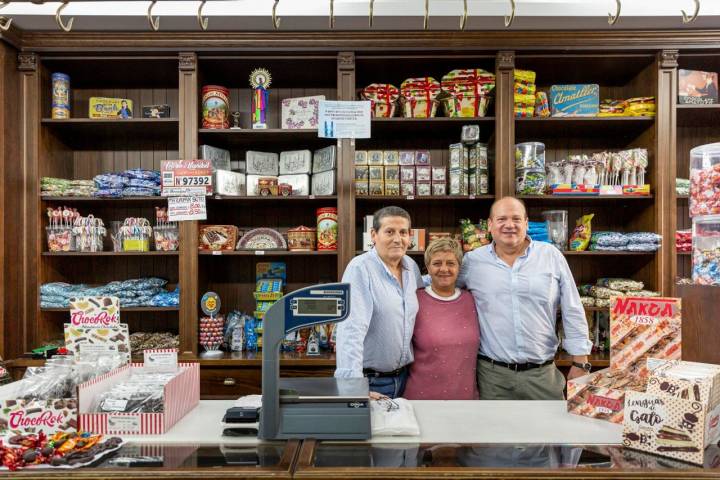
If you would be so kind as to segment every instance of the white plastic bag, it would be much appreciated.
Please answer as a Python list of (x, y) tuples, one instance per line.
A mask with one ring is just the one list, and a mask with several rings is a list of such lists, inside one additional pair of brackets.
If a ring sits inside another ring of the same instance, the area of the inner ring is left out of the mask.
[(373, 437), (378, 436), (420, 436), (420, 431), (411, 402), (403, 398), (374, 400), (370, 400), (371, 416), (371, 425)]

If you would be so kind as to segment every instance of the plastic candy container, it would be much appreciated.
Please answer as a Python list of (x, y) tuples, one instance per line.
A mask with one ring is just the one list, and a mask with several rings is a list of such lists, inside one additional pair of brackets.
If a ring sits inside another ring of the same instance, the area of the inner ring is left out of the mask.
[(689, 210), (690, 216), (720, 214), (720, 143), (698, 146), (690, 151), (690, 187)]
[(693, 283), (704, 285), (720, 285), (720, 215), (712, 215), (710, 216), (701, 216), (693, 218), (693, 231), (692, 236), (693, 250), (692, 257), (693, 261), (692, 274)]

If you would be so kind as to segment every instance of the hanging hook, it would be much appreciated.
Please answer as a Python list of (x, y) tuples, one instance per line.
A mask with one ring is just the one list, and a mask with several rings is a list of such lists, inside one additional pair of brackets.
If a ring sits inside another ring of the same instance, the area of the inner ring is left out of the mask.
[(334, 9), (334, 0), (330, 0), (330, 10), (329, 23), (330, 29), (334, 29), (335, 24)]
[(515, 8), (516, 10), (515, 1), (513, 0), (509, 0), (510, 4), (511, 10), (510, 16), (505, 16), (504, 23), (506, 27), (510, 27), (512, 25), (515, 15)]
[[(0, 30), (5, 31), (9, 30), (14, 19), (1, 16), (0, 15), (0, 20), (2, 20), (2, 23), (0, 23)], [(9, 2), (1, 2), (0, 7), (0, 9), (2, 9), (9, 5)]]
[(197, 16), (198, 22), (202, 30), (207, 30), (208, 26), (209, 20), (208, 18), (203, 17), (202, 11), (207, 1), (208, 0), (202, 0), (200, 4), (198, 9)]
[(465, 30), (465, 28), (468, 16), (468, 11), (467, 0), (463, 0), (463, 5), (464, 7), (463, 14), (460, 20), (460, 30)]
[(616, 13), (614, 16), (610, 13), (608, 13), (608, 24), (611, 25), (615, 25), (617, 22), (619, 18), (621, 11), (621, 0), (616, 0)]
[(695, 8), (695, 10), (692, 16), (688, 16), (686, 12), (683, 10), (681, 10), (683, 18), (683, 23), (687, 24), (695, 21), (699, 13), (700, 7), (700, 1), (698, 0), (694, 0)]
[(425, 0), (425, 6), (424, 25), (424, 30), (428, 30), (429, 22), (429, 0)]
[(371, 28), (373, 27), (374, 7), (374, 1), (376, 0), (370, 0), (369, 7), (369, 27)]
[(147, 14), (147, 18), (149, 23), (151, 27), (154, 31), (158, 31), (160, 27), (160, 18), (159, 16), (155, 18), (152, 17), (152, 10), (155, 5), (157, 2), (157, 0), (153, 0), (148, 8)]
[(61, 17), (62, 12), (68, 4), (66, 0), (58, 9), (56, 12), (55, 18), (58, 25), (62, 30), (66, 32), (70, 32), (72, 28), (74, 20), (74, 17), (72, 17), (68, 20), (67, 25), (64, 24)]
[(279, 29), (281, 18), (277, 17), (276, 12), (277, 7), (279, 2), (279, 0), (274, 0), (274, 4), (272, 10), (272, 19), (273, 25), (275, 29)]

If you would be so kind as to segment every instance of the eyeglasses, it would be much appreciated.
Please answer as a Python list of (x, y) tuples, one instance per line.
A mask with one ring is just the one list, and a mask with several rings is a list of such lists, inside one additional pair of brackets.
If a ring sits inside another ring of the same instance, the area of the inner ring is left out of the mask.
[(387, 397), (377, 400), (379, 406), (387, 412), (396, 411), (394, 410), (399, 410), (400, 407), (398, 403), (397, 403), (392, 399), (388, 397)]

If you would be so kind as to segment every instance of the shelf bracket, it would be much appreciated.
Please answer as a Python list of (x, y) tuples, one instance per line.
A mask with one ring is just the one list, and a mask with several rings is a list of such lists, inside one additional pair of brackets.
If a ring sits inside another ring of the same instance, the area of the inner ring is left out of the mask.
[(688, 16), (686, 12), (682, 9), (681, 11), (683, 18), (683, 23), (688, 24), (686, 23), (691, 23), (695, 21), (699, 13), (700, 7), (700, 1), (698, 0), (694, 0), (695, 8), (694, 12), (692, 16)]
[(425, 5), (424, 24), (424, 30), (428, 30), (429, 24), (429, 0), (425, 0)]
[(611, 25), (615, 25), (617, 22), (620, 16), (621, 10), (621, 0), (616, 0), (616, 12), (614, 16), (610, 13), (608, 13), (608, 24)]
[(506, 28), (509, 28), (512, 24), (514, 20), (516, 9), (515, 0), (509, 0), (511, 9), (511, 12), (509, 16), (505, 16), (504, 23)]
[(274, 0), (274, 3), (272, 9), (272, 21), (274, 29), (279, 29), (281, 18), (277, 16), (276, 12), (279, 1), (280, 0)]
[(207, 2), (207, 0), (202, 0), (200, 4), (198, 9), (197, 16), (198, 22), (202, 30), (207, 30), (209, 21), (209, 19), (204, 17), (203, 16), (202, 12), (204, 7)]
[(372, 28), (373, 26), (374, 8), (374, 4), (375, 0), (370, 0), (369, 3), (369, 27)]
[(160, 17), (153, 18), (152, 14), (152, 10), (155, 5), (157, 2), (157, 0), (153, 0), (149, 6), (148, 9), (147, 14), (147, 18), (150, 25), (153, 31), (158, 31), (160, 27)]
[[(13, 19), (1, 16), (0, 17), (0, 30), (4, 31), (8, 31), (10, 29)], [(0, 6), (0, 10), (4, 8), (8, 5), (9, 5), (9, 2), (3, 2)]]
[(467, 20), (468, 16), (468, 7), (467, 0), (463, 0), (463, 15), (461, 16), (460, 23), (460, 30), (465, 30)]
[(61, 4), (56, 12), (55, 18), (59, 28), (65, 32), (70, 32), (72, 28), (74, 20), (74, 17), (71, 17), (65, 25), (61, 16), (63, 10), (67, 7), (68, 3), (66, 0), (62, 5)]

